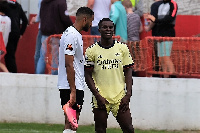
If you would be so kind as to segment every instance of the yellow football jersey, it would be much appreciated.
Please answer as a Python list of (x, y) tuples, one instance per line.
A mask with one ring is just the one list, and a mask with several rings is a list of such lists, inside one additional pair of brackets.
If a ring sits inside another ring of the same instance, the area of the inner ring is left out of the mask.
[(133, 66), (133, 61), (128, 48), (127, 45), (117, 41), (114, 41), (112, 46), (108, 48), (101, 46), (100, 42), (98, 42), (94, 44), (87, 48), (85, 55), (85, 67), (88, 68), (94, 67), (94, 70), (92, 75), (95, 83), (95, 85), (99, 92), (101, 96), (102, 96), (107, 99), (108, 102), (112, 104), (116, 103), (121, 101), (121, 100), (125, 94), (125, 89), (124, 91), (125, 85), (125, 79), (123, 71), (124, 68)]

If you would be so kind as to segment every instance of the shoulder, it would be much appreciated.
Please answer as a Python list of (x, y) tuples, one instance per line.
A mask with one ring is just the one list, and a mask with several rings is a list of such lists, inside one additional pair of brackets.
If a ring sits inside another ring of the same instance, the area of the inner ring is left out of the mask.
[(66, 41), (70, 41), (77, 40), (74, 38), (77, 38), (76, 32), (74, 31), (73, 27), (68, 27), (63, 33), (61, 37), (61, 39), (64, 39)]
[(17, 7), (22, 9), (21, 3), (20, 5), (17, 1), (16, 3), (15, 3)]
[(72, 26), (68, 27), (63, 33), (64, 36), (70, 35), (71, 36), (76, 36), (76, 29)]
[(114, 49), (117, 50), (118, 50), (122, 53), (125, 54), (129, 52), (129, 48), (128, 48), (127, 44), (117, 41), (115, 43), (115, 47), (118, 47)]
[(160, 1), (156, 1), (158, 2), (154, 2), (151, 6), (151, 8), (156, 8), (164, 2)]
[(98, 46), (98, 42), (95, 43), (89, 46), (86, 50), (87, 51), (88, 50), (92, 51), (93, 50)]
[(132, 13), (131, 16), (135, 18), (140, 19), (140, 16), (138, 14), (134, 13)]
[(127, 46), (125, 43), (119, 41), (115, 41), (114, 47), (115, 46), (116, 46), (123, 49), (128, 47)]
[(11, 20), (10, 17), (6, 16), (5, 17), (8, 23), (9, 21), (11, 24)]
[(67, 5), (66, 0), (56, 0), (55, 3), (57, 3), (60, 7), (60, 5), (63, 6)]

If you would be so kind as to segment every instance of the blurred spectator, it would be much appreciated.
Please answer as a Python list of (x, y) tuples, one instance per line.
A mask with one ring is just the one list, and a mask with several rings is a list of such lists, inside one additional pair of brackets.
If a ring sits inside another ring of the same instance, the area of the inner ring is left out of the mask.
[[(7, 12), (8, 8), (6, 3), (1, 1), (0, 4), (0, 32), (2, 33), (3, 41), (0, 45), (5, 45), (6, 48), (7, 45), (9, 34), (11, 30), (11, 21), (9, 17), (5, 15)], [(0, 69), (4, 72), (9, 72), (6, 66), (2, 63), (1, 62), (2, 57), (1, 55), (3, 55), (2, 50), (1, 52), (1, 48), (0, 51)]]
[(114, 22), (115, 26), (115, 35), (119, 35), (121, 38), (121, 42), (126, 42), (128, 38), (127, 35), (127, 17), (125, 7), (123, 6), (121, 1), (119, 0), (111, 0), (112, 6), (111, 4), (110, 19)]
[[(178, 7), (177, 3), (173, 0), (163, 0), (161, 4), (160, 4), (158, 8), (157, 19), (156, 17), (152, 15), (149, 15), (146, 17), (156, 24), (157, 27), (156, 36), (169, 37), (175, 37), (175, 28), (174, 30), (176, 18)], [(172, 61), (170, 58), (173, 41), (164, 41), (162, 42), (158, 42), (157, 45), (158, 52), (158, 56), (160, 59), (161, 63), (162, 71), (165, 72), (175, 73), (175, 69)], [(168, 75), (164, 75), (164, 77), (169, 77)]]
[(100, 35), (99, 31), (98, 30), (98, 24), (101, 19), (105, 18), (109, 18), (109, 14), (110, 10), (111, 0), (88, 0), (87, 7), (88, 7), (93, 10), (95, 15), (94, 14), (94, 19), (92, 23), (91, 34), (92, 35)]
[[(151, 10), (150, 14), (154, 16), (156, 18), (158, 18), (158, 10), (159, 6), (163, 3), (162, 0), (153, 0), (155, 1), (151, 6)], [(157, 25), (151, 21), (148, 21), (148, 25), (146, 26), (144, 26), (146, 32), (150, 31), (151, 29), (152, 31), (152, 36), (158, 36), (157, 33)], [(154, 69), (155, 71), (159, 71), (159, 57), (157, 55), (158, 51), (157, 50), (157, 41), (154, 41), (154, 51), (156, 56), (151, 57), (155, 60), (155, 65)], [(155, 74), (151, 76), (155, 77), (159, 77), (161, 76), (157, 74)], [(149, 15), (147, 14), (146, 14), (147, 16)]]
[[(37, 63), (39, 59), (40, 55), (40, 50), (42, 45), (41, 40), (42, 36), (40, 28), (40, 23), (39, 23), (38, 32), (36, 40), (36, 45), (34, 58), (35, 68), (35, 72), (36, 74)], [(37, 15), (31, 19), (30, 24), (32, 24), (36, 23), (40, 22), (40, 13), (39, 15), (40, 11), (41, 1), (43, 0), (38, 0), (38, 7), (39, 11)]]
[[(143, 31), (143, 27), (141, 22), (140, 17), (138, 14), (134, 13), (132, 8), (132, 4), (130, 0), (124, 0), (122, 3), (124, 6), (126, 10), (127, 14), (127, 27), (128, 41), (127, 45), (129, 46), (131, 54), (135, 63), (139, 60), (141, 60), (140, 55), (140, 48), (139, 44), (140, 39), (139, 34)], [(133, 70), (132, 74), (134, 77), (136, 73)], [(137, 59), (135, 58), (137, 57)], [(136, 55), (137, 53), (137, 56)]]
[[(72, 25), (72, 22), (68, 14), (66, 0), (42, 0), (41, 4), (40, 13), (40, 27), (42, 35), (41, 42), (43, 43), (48, 37), (49, 36), (55, 34), (62, 34), (68, 27)], [(42, 46), (40, 51), (40, 55), (39, 59), (37, 63), (36, 74), (44, 74), (45, 72), (45, 65), (46, 67), (45, 59), (45, 55), (46, 47), (44, 44), (44, 47)], [(51, 74), (57, 74), (57, 71), (56, 71)]]
[[(15, 55), (17, 47), (18, 42), (20, 38), (24, 33), (26, 29), (28, 22), (28, 20), (20, 4), (15, 0), (8, 0), (8, 4), (9, 8), (7, 15), (11, 20), (11, 32), (10, 32), (8, 41), (6, 49), (7, 50), (7, 54), (5, 56), (5, 62), (7, 67), (9, 71), (9, 72), (16, 73), (17, 73), (17, 67), (15, 59)], [(21, 22), (23, 23), (20, 23)]]
[(124, 6), (126, 10), (127, 14), (127, 27), (128, 37), (128, 41), (138, 41), (140, 40), (139, 35), (143, 30), (142, 24), (140, 19), (139, 15), (134, 13), (132, 9), (132, 4), (130, 0), (124, 0), (122, 3)]
[[(130, 0), (132, 4), (132, 8), (134, 8), (132, 10), (141, 17), (142, 15), (143, 17), (143, 0)], [(122, 1), (123, 1), (124, 0), (122, 0)]]
[[(156, 19), (158, 16), (158, 9), (161, 3), (162, 4), (163, 3), (162, 0), (153, 0), (155, 1), (151, 6), (151, 10), (150, 14), (154, 16)], [(149, 25), (147, 26), (145, 26), (145, 31), (149, 31), (152, 30), (152, 36), (157, 36), (157, 32), (156, 34), (157, 30), (157, 25), (151, 21), (147, 21), (149, 22)]]

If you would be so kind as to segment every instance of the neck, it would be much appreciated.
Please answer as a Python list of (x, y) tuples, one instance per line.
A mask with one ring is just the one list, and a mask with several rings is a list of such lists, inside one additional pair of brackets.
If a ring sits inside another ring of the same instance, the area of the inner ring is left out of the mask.
[(131, 8), (127, 8), (127, 12), (128, 14), (133, 13), (133, 9)]
[(112, 45), (113, 43), (113, 39), (112, 38), (108, 39), (105, 39), (101, 38), (101, 45), (105, 47), (108, 47)]
[(4, 16), (5, 14), (2, 12), (0, 12), (0, 15)]
[(79, 23), (77, 22), (76, 21), (73, 25), (79, 33), (80, 31), (81, 33), (82, 29)]

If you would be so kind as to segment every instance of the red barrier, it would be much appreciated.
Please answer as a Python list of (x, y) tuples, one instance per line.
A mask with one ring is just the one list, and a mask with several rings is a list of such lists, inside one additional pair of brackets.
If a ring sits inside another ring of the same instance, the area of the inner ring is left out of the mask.
[[(58, 58), (59, 52), (58, 54), (59, 50), (59, 45), (60, 41), (59, 43), (61, 36), (61, 34), (57, 34), (59, 35), (52, 35), (47, 38), (46, 43), (43, 43), (47, 45), (46, 56), (45, 60), (46, 62), (46, 67), (48, 71), (48, 75), (49, 73), (50, 75), (52, 70), (57, 70), (58, 64), (59, 59)], [(93, 44), (97, 41), (100, 41), (101, 37), (100, 36), (90, 35), (82, 35), (83, 43), (83, 52), (85, 53), (86, 48)], [(120, 40), (120, 36), (113, 36), (113, 39), (118, 41)]]
[[(137, 53), (140, 55), (134, 56), (135, 65), (134, 67), (135, 71), (145, 71), (147, 75), (145, 76), (152, 76), (152, 74), (169, 75), (175, 75), (181, 77), (196, 77), (200, 78), (200, 38), (194, 37), (147, 37), (141, 41), (139, 45), (139, 46), (136, 47), (136, 45), (131, 43), (128, 43), (129, 47), (135, 47), (132, 53)], [(163, 63), (163, 59), (165, 60), (166, 55), (163, 56), (165, 57), (160, 57), (158, 58), (159, 53), (158, 55), (157, 53), (160, 49), (157, 48), (157, 44), (161, 46), (160, 42), (164, 42), (162, 43), (167, 46), (164, 48), (167, 48), (169, 44), (164, 41), (171, 41), (173, 42), (170, 59), (171, 59), (173, 67), (174, 67), (174, 72), (173, 72), (168, 69), (165, 72), (164, 68), (170, 64), (170, 61)]]

